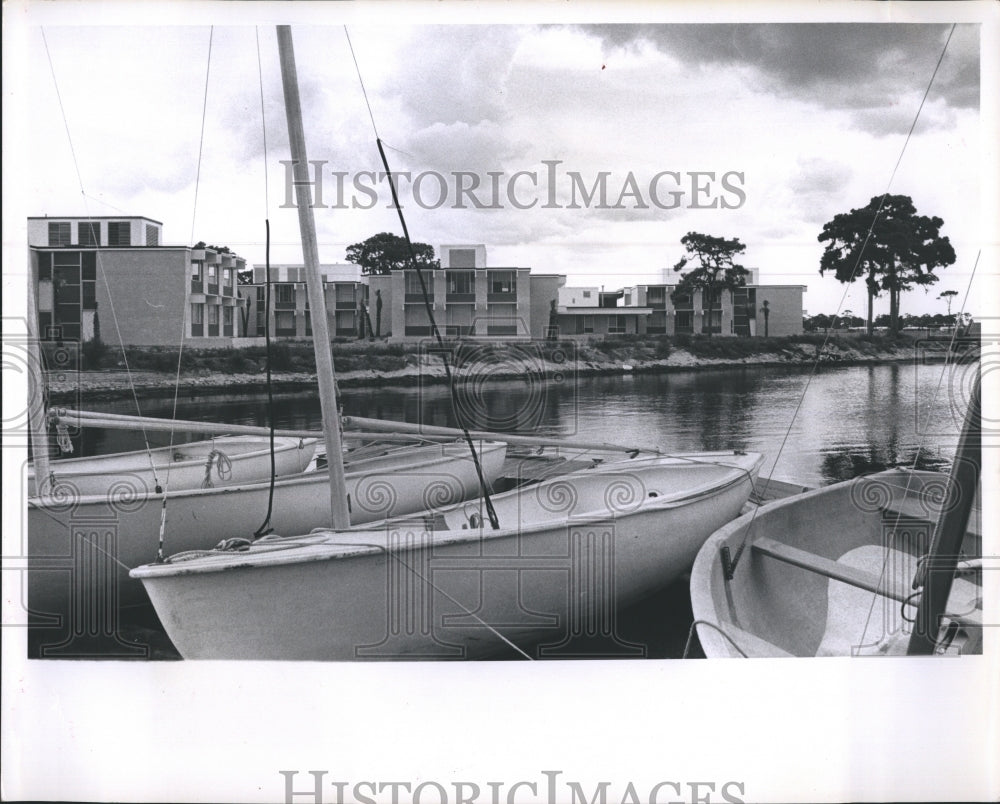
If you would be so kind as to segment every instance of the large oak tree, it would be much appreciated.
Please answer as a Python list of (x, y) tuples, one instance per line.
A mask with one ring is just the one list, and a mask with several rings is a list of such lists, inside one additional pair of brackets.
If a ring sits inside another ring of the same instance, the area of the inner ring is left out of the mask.
[[(745, 285), (749, 271), (741, 265), (734, 262), (734, 257), (746, 251), (746, 246), (737, 238), (728, 239), (695, 232), (690, 232), (680, 240), (688, 253), (674, 266), (674, 271), (682, 273), (692, 260), (696, 261), (695, 267), (681, 275), (679, 283), (670, 296), (674, 302), (699, 290), (702, 294), (703, 306), (710, 317), (716, 301), (725, 289), (733, 290)], [(711, 336), (711, 318), (705, 330)]]
[(943, 222), (940, 218), (918, 215), (912, 201), (907, 195), (874, 196), (865, 207), (837, 215), (824, 226), (818, 240), (827, 244), (821, 259), (820, 273), (833, 272), (838, 281), (849, 283), (863, 277), (868, 291), (867, 329), (870, 336), (873, 332), (873, 300), (884, 291), (890, 294), (890, 327), (893, 333), (899, 329), (900, 294), (916, 285), (931, 285), (939, 279), (933, 270), (954, 264), (955, 254), (948, 237), (939, 235)]
[[(385, 275), (394, 270), (408, 269), (412, 268), (409, 249), (405, 238), (389, 233), (383, 232), (370, 237), (364, 241), (349, 246), (346, 251), (346, 257), (349, 262), (361, 266), (363, 275)], [(433, 269), (440, 269), (440, 262), (435, 258), (433, 246), (422, 243), (413, 243), (413, 253), (420, 268)]]

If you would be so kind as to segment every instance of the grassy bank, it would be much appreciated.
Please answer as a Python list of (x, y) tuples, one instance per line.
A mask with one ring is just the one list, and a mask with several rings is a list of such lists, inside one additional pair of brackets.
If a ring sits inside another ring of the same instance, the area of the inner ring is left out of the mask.
[[(947, 355), (947, 343), (920, 341), (907, 336), (826, 335), (811, 333), (777, 338), (747, 338), (688, 336), (622, 336), (586, 342), (540, 342), (503, 344), (456, 342), (449, 358), (459, 377), (482, 379), (564, 375), (568, 370), (579, 375), (692, 370), (752, 365), (841, 364), (908, 361), (914, 359), (918, 348), (925, 359), (929, 352)], [(50, 393), (54, 402), (84, 397), (113, 397), (131, 393), (130, 385), (145, 395), (172, 393), (180, 359), (180, 388), (185, 391), (208, 389), (241, 392), (258, 390), (266, 380), (266, 353), (263, 345), (237, 349), (178, 349), (129, 347), (127, 372), (121, 353), (108, 348), (96, 355), (70, 353), (68, 366), (79, 365), (81, 372), (49, 372)], [(446, 379), (442, 363), (432, 344), (390, 344), (383, 342), (351, 341), (331, 345), (339, 383), (344, 386), (401, 385)], [(271, 364), (274, 386), (286, 390), (314, 386), (315, 364), (312, 346), (309, 342), (284, 342), (273, 344)], [(46, 356), (50, 367), (57, 358), (67, 365), (66, 354)]]

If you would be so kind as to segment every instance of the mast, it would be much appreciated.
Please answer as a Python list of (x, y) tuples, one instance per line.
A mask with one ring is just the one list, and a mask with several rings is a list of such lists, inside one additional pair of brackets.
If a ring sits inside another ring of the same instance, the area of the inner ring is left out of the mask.
[(312, 329), (324, 433), (329, 469), (332, 526), (337, 529), (346, 528), (350, 525), (343, 462), (342, 445), (335, 379), (322, 283), (319, 271), (318, 247), (314, 221), (300, 99), (290, 26), (276, 26), (291, 154), (293, 159), (296, 195), (309, 303), (312, 314)]
[(30, 438), (35, 476), (35, 493), (39, 496), (43, 496), (43, 490), (48, 484), (50, 475), (49, 452), (50, 447), (46, 419), (47, 411), (45, 407), (46, 400), (43, 367), (41, 356), (39, 323), (36, 298), (37, 264), (37, 253), (30, 252), (27, 287), (28, 377), (28, 409)]
[(949, 496), (953, 493), (958, 495), (953, 506), (947, 498), (935, 530), (923, 569), (923, 586), (915, 624), (908, 644), (907, 655), (933, 655), (938, 642), (941, 617), (945, 613), (973, 502), (978, 489), (982, 456), (981, 451), (981, 405), (980, 377), (977, 373), (948, 484)]

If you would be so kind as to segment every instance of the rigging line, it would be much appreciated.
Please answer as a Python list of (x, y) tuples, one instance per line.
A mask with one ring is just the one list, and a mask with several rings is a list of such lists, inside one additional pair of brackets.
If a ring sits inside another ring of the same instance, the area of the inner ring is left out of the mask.
[[(857, 257), (849, 279), (845, 284), (845, 290), (840, 303), (841, 307), (846, 297), (850, 284), (854, 281), (866, 248), (873, 235), (875, 226), (892, 184), (901, 161), (921, 113), (956, 27), (953, 23), (918, 108), (896, 163), (872, 220)], [(793, 411), (791, 419), (783, 437), (767, 480), (772, 478), (804, 400), (819, 363), (819, 358), (831, 338), (828, 330), (807, 376), (805, 385)], [(740, 544), (727, 569), (727, 574), (734, 572), (744, 551), (759, 509), (755, 508)]]
[(358, 78), (376, 138), (380, 139), (372, 110), (356, 56), (346, 24), (344, 30), (352, 57), (355, 65)]
[[(392, 175), (378, 131), (347, 27), (343, 26), (355, 65), (358, 78), (370, 116), (379, 153), (387, 175), (394, 206), (397, 212), (407, 245), (411, 264), (417, 275), (422, 291), (423, 300), (429, 319), (432, 333), (436, 338), (445, 372), (453, 406), (456, 412), (460, 409), (453, 377), (447, 354), (447, 350), (436, 323), (423, 274), (416, 260), (415, 253), (398, 197)], [(471, 436), (464, 421), (458, 420), (468, 445), (483, 495), (483, 499), (492, 528), (497, 531), (500, 527), (499, 520), (490, 496), (490, 485), (485, 478), (479, 457)]]
[[(435, 320), (423, 273), (417, 263), (413, 246), (398, 198), (391, 171), (380, 139), (376, 138), (379, 153), (387, 174), (390, 178), (389, 184), (393, 201), (401, 224), (408, 249), (411, 265), (416, 272), (421, 287), (424, 304), (430, 321), (432, 333), (436, 339), (445, 371), (453, 407), (457, 416), (461, 409), (448, 357), (448, 351)], [(483, 501), (493, 529), (498, 530), (500, 526), (497, 514), (491, 500), (489, 485), (485, 478), (479, 457), (471, 436), (463, 420), (458, 416), (458, 422), (463, 432), (467, 444), (469, 448), (483, 494)]]
[[(259, 28), (255, 27), (255, 31), (257, 50), (258, 72), (260, 92), (263, 145), (265, 189), (265, 219), (269, 217), (268, 162), (268, 154), (266, 130), (266, 122), (264, 93), (262, 73), (262, 64), (259, 37)], [(267, 242), (268, 248), (270, 244), (270, 236), (268, 229)]]
[(264, 312), (266, 360), (266, 374), (268, 405), (268, 414), (270, 422), (269, 447), (271, 467), (267, 509), (265, 518), (260, 526), (254, 533), (255, 539), (271, 531), (271, 520), (276, 472), (274, 444), (275, 436), (275, 427), (273, 406), (272, 367), (272, 354), (269, 315), (271, 300), (270, 241), (270, 233), (269, 220), (265, 219), (267, 242), (265, 249), (265, 280), (266, 286)]
[(203, 150), (205, 123), (206, 118), (212, 46), (214, 34), (214, 26), (211, 26), (208, 47), (205, 82), (203, 96), (203, 106), (196, 175), (190, 241), (194, 243), (194, 238), (198, 196)]
[[(195, 244), (194, 238), (204, 139), (210, 72), (214, 26), (211, 25), (207, 50), (206, 73), (204, 88), (202, 116), (200, 128), (198, 157), (196, 171), (191, 230), (189, 243)], [(172, 405), (171, 420), (176, 420), (179, 395), (179, 388), (186, 332), (186, 298), (182, 300), (181, 328), (175, 377), (174, 395)], [(165, 521), (166, 491), (169, 486), (170, 466), (168, 462), (164, 487), (163, 508), (163, 521)], [(168, 447), (172, 448), (174, 444), (175, 430), (171, 428)], [(161, 533), (163, 525), (161, 521)]]
[[(95, 250), (97, 266), (100, 272), (107, 294), (113, 322), (129, 386), (138, 415), (142, 414), (120, 328), (114, 303), (114, 297), (104, 268), (101, 248)], [(88, 196), (85, 190), (66, 113), (62, 101), (54, 66), (43, 28), (41, 32), (60, 111), (81, 193), (90, 218), (87, 200)], [(155, 480), (155, 463), (153, 459), (146, 429), (140, 425), (146, 451)], [(43, 388), (43, 400), (47, 397)]]
[[(921, 432), (926, 432), (926, 428), (930, 423), (931, 412), (940, 392), (946, 374), (952, 362), (951, 357), (954, 353), (954, 348), (958, 327), (955, 325), (948, 343), (948, 350), (945, 363), (939, 376), (938, 381), (928, 406), (927, 419)], [(963, 313), (968, 300), (981, 255), (981, 249), (977, 255), (958, 315)], [(877, 596), (873, 595), (862, 633), (861, 639), (865, 639), (874, 610)], [(922, 585), (926, 573), (919, 566), (913, 581), (914, 588)], [(910, 467), (911, 472), (916, 471), (920, 453), (919, 447), (914, 455), (913, 463)], [(883, 560), (880, 579), (885, 576), (889, 557), (887, 552)], [(903, 490), (903, 498), (907, 497), (913, 477), (908, 475), (906, 485)], [(901, 511), (896, 513), (893, 530), (898, 526), (903, 515)], [(950, 488), (946, 488), (943, 505), (947, 507)]]
[(61, 115), (63, 120), (68, 142), (76, 173), (81, 194), (85, 196), (84, 187), (72, 138), (68, 124), (68, 119), (64, 107), (58, 85), (51, 56), (48, 45), (44, 27), (40, 29), (47, 58), (50, 69)]
[(269, 434), (269, 447), (271, 467), (267, 509), (265, 517), (259, 528), (253, 534), (254, 540), (272, 531), (271, 522), (276, 473), (275, 446), (275, 427), (272, 376), (272, 349), (269, 316), (271, 305), (270, 237), (268, 184), (266, 122), (259, 36), (259, 30), (255, 28), (257, 46), (258, 68), (261, 108), (261, 120), (264, 152), (265, 204), (265, 296), (264, 306), (266, 377), (268, 402)]

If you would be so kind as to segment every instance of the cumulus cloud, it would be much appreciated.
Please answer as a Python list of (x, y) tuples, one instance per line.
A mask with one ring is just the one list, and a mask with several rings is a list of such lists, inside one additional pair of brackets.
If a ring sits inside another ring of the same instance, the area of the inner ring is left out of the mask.
[[(751, 68), (763, 89), (827, 108), (859, 110), (854, 117), (856, 125), (882, 133), (888, 127), (906, 132), (916, 110), (880, 116), (874, 109), (895, 106), (902, 95), (925, 90), (951, 26), (935, 24), (888, 24), (824, 23), (820, 24), (613, 25), (585, 27), (612, 49), (634, 47), (637, 42), (650, 42), (692, 69), (714, 66)], [(978, 26), (957, 25), (928, 98), (959, 108), (979, 108), (979, 49)]]

